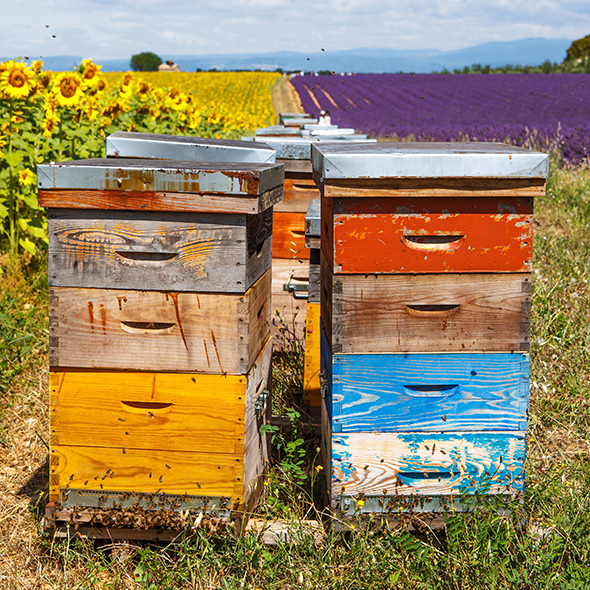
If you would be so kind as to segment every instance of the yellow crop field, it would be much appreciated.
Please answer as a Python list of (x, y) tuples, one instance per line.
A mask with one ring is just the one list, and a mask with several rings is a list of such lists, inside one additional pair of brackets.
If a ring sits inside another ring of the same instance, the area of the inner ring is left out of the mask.
[[(274, 123), (274, 113), (271, 100), (272, 87), (276, 84), (280, 77), (279, 73), (257, 72), (142, 72), (129, 74), (136, 83), (144, 82), (156, 88), (175, 89), (190, 98), (192, 104), (201, 111), (209, 114), (209, 119), (223, 120), (223, 132), (229, 133), (233, 130), (252, 131), (259, 127), (267, 126)], [(104, 78), (113, 86), (118, 85), (127, 73), (105, 73)]]
[(101, 66), (85, 59), (77, 71), (59, 73), (43, 72), (43, 62), (37, 61), (30, 66), (23, 62), (9, 61), (0, 64), (0, 247), (5, 243), (11, 259), (16, 260), (23, 249), (34, 256), (39, 246), (47, 244), (46, 217), (37, 202), (35, 186), (36, 167), (39, 163), (104, 156), (106, 136), (118, 130), (212, 137), (236, 138), (273, 123), (272, 88), (280, 79), (280, 74), (259, 72), (153, 73), (101, 73)]

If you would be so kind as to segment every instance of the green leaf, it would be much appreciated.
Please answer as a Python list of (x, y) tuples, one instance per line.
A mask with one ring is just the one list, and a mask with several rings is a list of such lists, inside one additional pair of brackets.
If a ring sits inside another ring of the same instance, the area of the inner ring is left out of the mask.
[(36, 247), (34, 243), (30, 240), (27, 238), (22, 238), (18, 240), (21, 247), (32, 255), (34, 256), (36, 253)]
[(19, 151), (13, 152), (4, 154), (4, 159), (11, 168), (15, 168), (19, 166), (23, 160), (23, 153)]

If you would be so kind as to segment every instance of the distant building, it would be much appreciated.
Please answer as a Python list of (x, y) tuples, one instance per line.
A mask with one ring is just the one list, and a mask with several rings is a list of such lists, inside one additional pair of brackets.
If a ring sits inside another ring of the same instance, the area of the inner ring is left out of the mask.
[(181, 70), (179, 66), (173, 61), (171, 60), (167, 60), (166, 62), (158, 66), (158, 71), (167, 71), (180, 72)]

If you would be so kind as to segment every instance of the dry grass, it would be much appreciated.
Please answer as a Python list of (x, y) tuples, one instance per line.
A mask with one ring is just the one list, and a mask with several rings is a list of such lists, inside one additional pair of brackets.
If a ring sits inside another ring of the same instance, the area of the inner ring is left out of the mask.
[[(487, 589), (590, 588), (590, 363), (590, 170), (553, 170), (546, 197), (537, 201), (535, 217), (535, 274), (533, 283), (530, 424), (527, 446), (527, 526), (502, 522), (490, 510), (473, 517), (460, 515), (450, 518), (444, 546), (427, 537), (417, 539), (402, 530), (384, 534), (364, 530), (348, 536), (328, 531), (320, 547), (312, 542), (291, 546), (266, 547), (254, 536), (239, 538), (199, 534), (187, 541), (170, 547), (132, 547), (112, 561), (110, 544), (98, 547), (90, 542), (52, 541), (42, 533), (41, 519), (48, 486), (48, 395), (45, 348), (46, 334), (46, 287), (31, 274), (26, 281), (3, 281), (0, 299), (0, 590), (176, 590), (182, 588), (361, 588)], [(282, 439), (289, 452), (280, 456), (280, 464), (265, 491), (267, 515), (297, 515), (303, 505), (300, 495), (309, 496), (310, 481), (287, 480), (302, 460), (298, 453), (313, 456), (316, 450), (298, 423), (293, 425), (294, 440)], [(299, 398), (291, 392), (300, 390), (301, 352), (276, 358), (275, 379), (284, 392), (276, 407), (284, 411)]]

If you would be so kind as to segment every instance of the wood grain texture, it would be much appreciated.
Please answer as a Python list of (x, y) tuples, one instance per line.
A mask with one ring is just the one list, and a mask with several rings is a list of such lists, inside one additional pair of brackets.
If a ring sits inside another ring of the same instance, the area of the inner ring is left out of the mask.
[(243, 461), (230, 454), (175, 451), (164, 449), (154, 450), (60, 445), (51, 449), (50, 460), (50, 501), (60, 501), (60, 489), (104, 490), (174, 494), (184, 494), (206, 496), (222, 496), (231, 498), (231, 502), (243, 503)]
[(332, 351), (336, 353), (384, 353), (407, 352), (525, 351), (529, 349), (531, 280), (529, 273), (489, 274), (375, 275), (332, 275), (324, 256), (322, 262), (322, 317)]
[(50, 373), (50, 396), (51, 446), (124, 447), (130, 449), (212, 452), (228, 454), (240, 458), (244, 453), (244, 438), (247, 376), (162, 373), (69, 371)]
[(334, 199), (333, 207), (325, 206), (327, 218), (322, 221), (332, 224), (333, 229), (325, 235), (323, 246), (333, 271), (337, 273), (520, 272), (530, 272), (532, 267), (532, 199), (464, 198), (391, 198), (366, 198)]
[(320, 357), (321, 353), (320, 314), (320, 303), (309, 303), (308, 301), (306, 315), (305, 346), (303, 383), (303, 401), (308, 407), (321, 408), (321, 388), (320, 381), (321, 361)]
[(265, 344), (270, 333), (270, 301), (271, 275), (269, 270), (245, 295), (98, 289), (82, 289), (63, 287), (50, 287), (49, 306), (49, 361), (51, 367), (122, 369), (140, 371), (202, 372), (216, 374), (246, 374)]
[(529, 197), (542, 196), (545, 192), (545, 180), (541, 178), (426, 178), (364, 178), (362, 179), (331, 179), (323, 183), (322, 189), (324, 197), (387, 197), (391, 196), (400, 197), (471, 197), (475, 196), (494, 197)]
[(292, 212), (306, 213), (312, 200), (320, 198), (320, 193), (313, 180), (310, 174), (296, 173), (285, 171), (285, 179), (283, 187), (283, 200), (275, 206), (275, 211)]
[(272, 255), (273, 258), (298, 259), (309, 259), (309, 249), (305, 247), (305, 212), (290, 212), (274, 211), (273, 218)]
[(282, 158), (276, 158), (276, 164), (283, 164), (285, 171), (285, 179), (296, 174), (300, 175), (304, 174), (311, 177), (312, 171), (312, 164), (310, 159), (301, 160)]
[(243, 293), (271, 267), (272, 209), (258, 215), (166, 213), (148, 212), (93, 211), (58, 209), (51, 209), (48, 214), (49, 252), (49, 285), (54, 286), (129, 289)]
[(308, 303), (320, 303), (321, 298), (320, 294), (321, 288), (321, 271), (320, 248), (311, 248), (310, 253), (309, 282), (308, 299)]
[(285, 290), (284, 286), (289, 284), (304, 287), (306, 290), (309, 279), (309, 261), (300, 259), (272, 259), (272, 332), (275, 336), (274, 345), (276, 349), (282, 347), (280, 335), (295, 330), (298, 338), (302, 338), (304, 333), (307, 302), (307, 291), (299, 291), (302, 297), (296, 298), (294, 294)]
[(528, 414), (528, 394), (530, 362), (528, 353), (457, 353), (453, 354), (337, 354), (332, 359), (331, 381), (326, 395), (326, 405), (334, 432), (361, 432), (448, 431), (526, 430)]
[(499, 494), (520, 492), (524, 490), (525, 432), (515, 432), (457, 433), (453, 432), (413, 433), (367, 433), (333, 434), (331, 442), (332, 464), (331, 498), (333, 503), (343, 494), (436, 496), (479, 493)]
[[(267, 435), (260, 432), (260, 425), (269, 423), (271, 413), (272, 401), (270, 394), (271, 386), (272, 340), (269, 339), (249, 372), (246, 390), (245, 421), (244, 479), (244, 501), (249, 511), (253, 509), (256, 501), (262, 489), (262, 482), (269, 457), (269, 444)], [(270, 391), (266, 402), (268, 410), (259, 415), (256, 410), (256, 401), (264, 390)]]
[(128, 191), (77, 189), (39, 189), (38, 196), (40, 206), (52, 208), (115, 210), (138, 211), (172, 211), (193, 213), (197, 212), (214, 213), (258, 214), (282, 200), (282, 185), (258, 195), (224, 195), (204, 193), (189, 193)]

